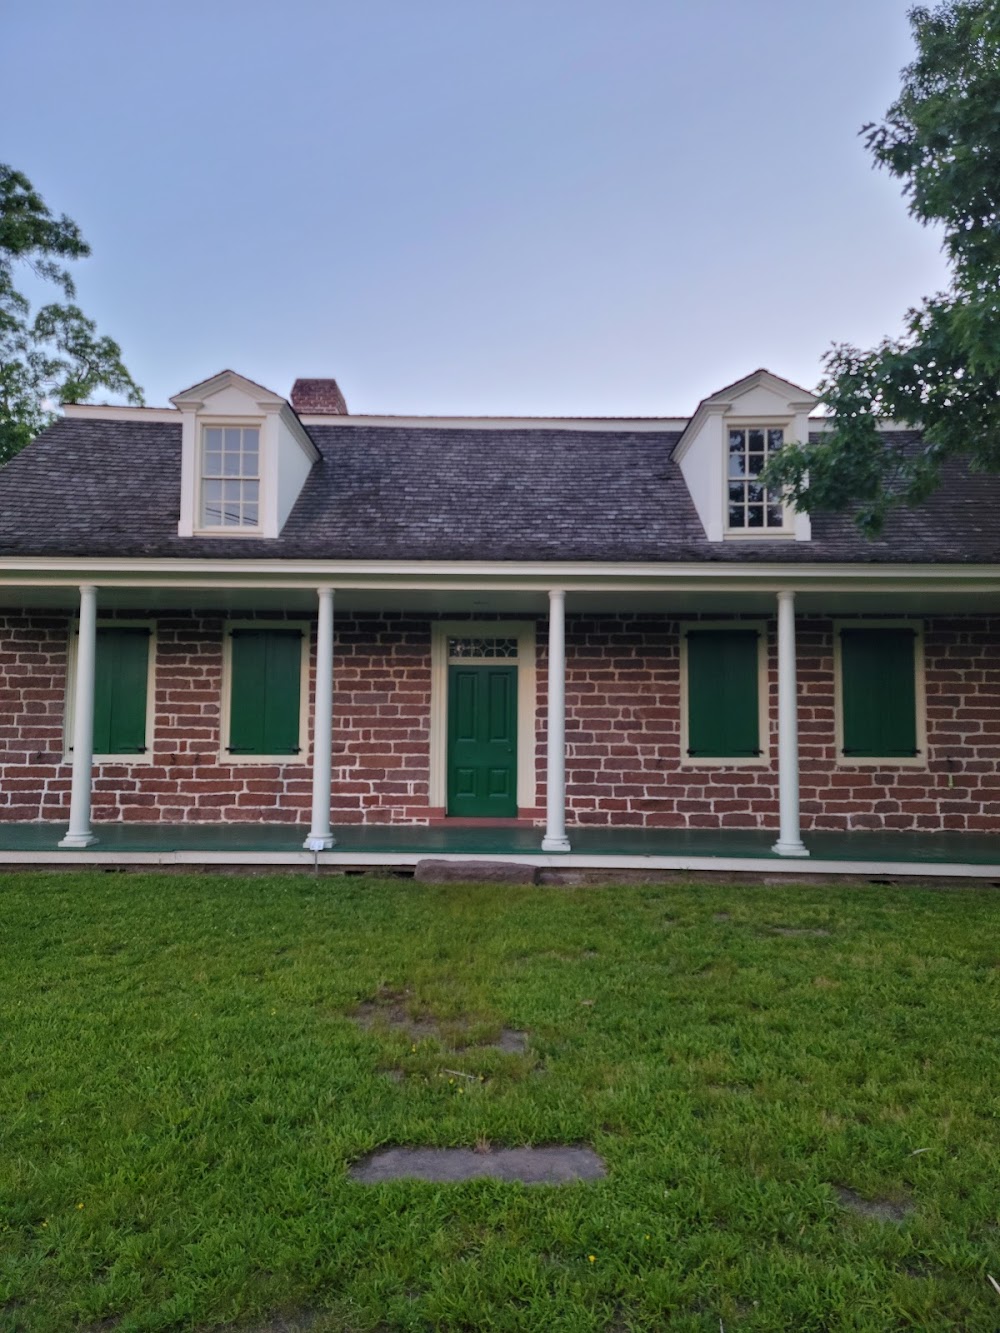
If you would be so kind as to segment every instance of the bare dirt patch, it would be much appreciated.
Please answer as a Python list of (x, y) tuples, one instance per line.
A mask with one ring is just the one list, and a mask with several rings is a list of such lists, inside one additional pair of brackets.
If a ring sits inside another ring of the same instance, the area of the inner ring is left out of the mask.
[(394, 990), (382, 989), (374, 998), (359, 1003), (350, 1016), (357, 1025), (366, 1030), (386, 1029), (404, 1034), (413, 1044), (432, 1037), (450, 1050), (459, 1051), (471, 1048), (480, 1049), (494, 1049), (507, 1054), (526, 1055), (529, 1048), (528, 1032), (510, 1028), (502, 1028), (496, 1037), (482, 1040), (469, 1038), (468, 1034), (473, 1022), (464, 1017), (444, 1022), (429, 1014), (413, 1014), (408, 1002), (413, 1003), (409, 990)]
[(846, 1187), (836, 1186), (835, 1191), (841, 1206), (858, 1215), (875, 1221), (901, 1223), (913, 1212), (913, 1204), (885, 1199), (867, 1199)]
[(608, 1173), (605, 1163), (591, 1148), (579, 1145), (550, 1145), (538, 1147), (472, 1149), (468, 1148), (398, 1147), (381, 1149), (360, 1160), (349, 1169), (349, 1177), (358, 1183), (372, 1184), (401, 1179), (416, 1179), (435, 1182), (459, 1182), (473, 1179), (488, 1178), (532, 1184), (560, 1184), (601, 1179)]

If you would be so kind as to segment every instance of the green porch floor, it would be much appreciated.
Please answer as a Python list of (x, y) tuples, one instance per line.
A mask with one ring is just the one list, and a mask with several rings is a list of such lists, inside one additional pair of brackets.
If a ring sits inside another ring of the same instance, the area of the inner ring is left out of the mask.
[[(204, 853), (265, 854), (302, 852), (306, 829), (302, 826), (254, 824), (203, 825), (127, 824), (108, 823), (94, 825), (99, 841), (88, 850), (100, 853)], [(540, 855), (541, 828), (486, 827), (482, 828), (365, 825), (336, 827), (336, 854), (434, 856), (442, 854), (480, 856)], [(978, 833), (890, 833), (860, 831), (805, 833), (804, 839), (813, 861), (894, 862), (940, 864), (996, 865), (1000, 874), (1000, 836)], [(637, 828), (579, 827), (568, 830), (574, 856), (600, 857), (742, 858), (781, 861), (771, 850), (776, 834), (772, 831), (744, 830), (668, 830)], [(0, 823), (0, 852), (58, 854), (58, 842), (65, 832), (65, 825)]]

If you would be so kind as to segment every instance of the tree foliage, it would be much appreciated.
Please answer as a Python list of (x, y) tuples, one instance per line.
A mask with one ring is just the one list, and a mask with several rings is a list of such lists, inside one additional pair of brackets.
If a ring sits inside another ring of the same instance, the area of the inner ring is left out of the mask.
[[(836, 510), (856, 508), (859, 525), (872, 536), (878, 533), (893, 506), (920, 503), (936, 488), (943, 461), (960, 457), (972, 470), (1000, 471), (1000, 7), (995, 0), (950, 0), (934, 9), (918, 6), (908, 14), (917, 47), (916, 59), (903, 71), (901, 91), (881, 123), (863, 126), (866, 145), (876, 164), (900, 180), (911, 213), (920, 223), (940, 225), (951, 270), (951, 285), (907, 313), (903, 334), (867, 350), (837, 344), (827, 355), (819, 394), (833, 414), (832, 428), (817, 445), (799, 444), (783, 449), (767, 472), (770, 485), (784, 485), (797, 508)], [(877, 417), (921, 426), (923, 444), (917, 449), (888, 445), (878, 433)]]
[[(26, 177), (15, 169), (0, 163), (0, 463), (9, 459), (49, 424), (55, 414), (47, 404), (83, 401), (100, 387), (140, 404), (143, 396), (122, 361), (120, 347), (110, 337), (99, 335), (95, 324), (75, 303), (75, 286), (66, 265), (91, 253), (76, 224), (66, 216), (54, 217)], [(27, 269), (38, 279), (55, 287), (62, 298), (33, 310), (31, 300), (18, 288), (17, 277)]]

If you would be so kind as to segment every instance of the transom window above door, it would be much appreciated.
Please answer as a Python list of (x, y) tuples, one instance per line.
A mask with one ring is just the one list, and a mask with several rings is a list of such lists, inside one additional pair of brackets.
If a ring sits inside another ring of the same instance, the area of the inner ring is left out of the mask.
[(770, 458), (784, 445), (784, 429), (775, 427), (731, 427), (728, 432), (728, 530), (753, 532), (785, 530), (786, 526), (785, 509), (780, 495), (761, 485), (759, 478)]
[(259, 428), (238, 426), (204, 427), (202, 440), (201, 493), (201, 526), (205, 528), (234, 528), (255, 529), (259, 527), (260, 453)]
[(518, 655), (518, 640), (517, 636), (503, 637), (484, 637), (480, 636), (468, 637), (448, 636), (448, 660), (466, 661), (470, 659), (516, 659)]

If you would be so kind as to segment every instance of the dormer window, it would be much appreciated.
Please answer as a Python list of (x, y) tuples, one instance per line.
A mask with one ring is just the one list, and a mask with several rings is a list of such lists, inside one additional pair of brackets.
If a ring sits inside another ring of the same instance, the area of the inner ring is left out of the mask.
[(200, 526), (205, 529), (228, 528), (258, 529), (260, 525), (260, 432), (258, 427), (238, 426), (205, 426), (202, 433)]
[(784, 444), (784, 429), (776, 427), (748, 426), (728, 428), (728, 527), (729, 531), (780, 531), (786, 529), (786, 511), (780, 495), (768, 490), (758, 480), (767, 462)]

